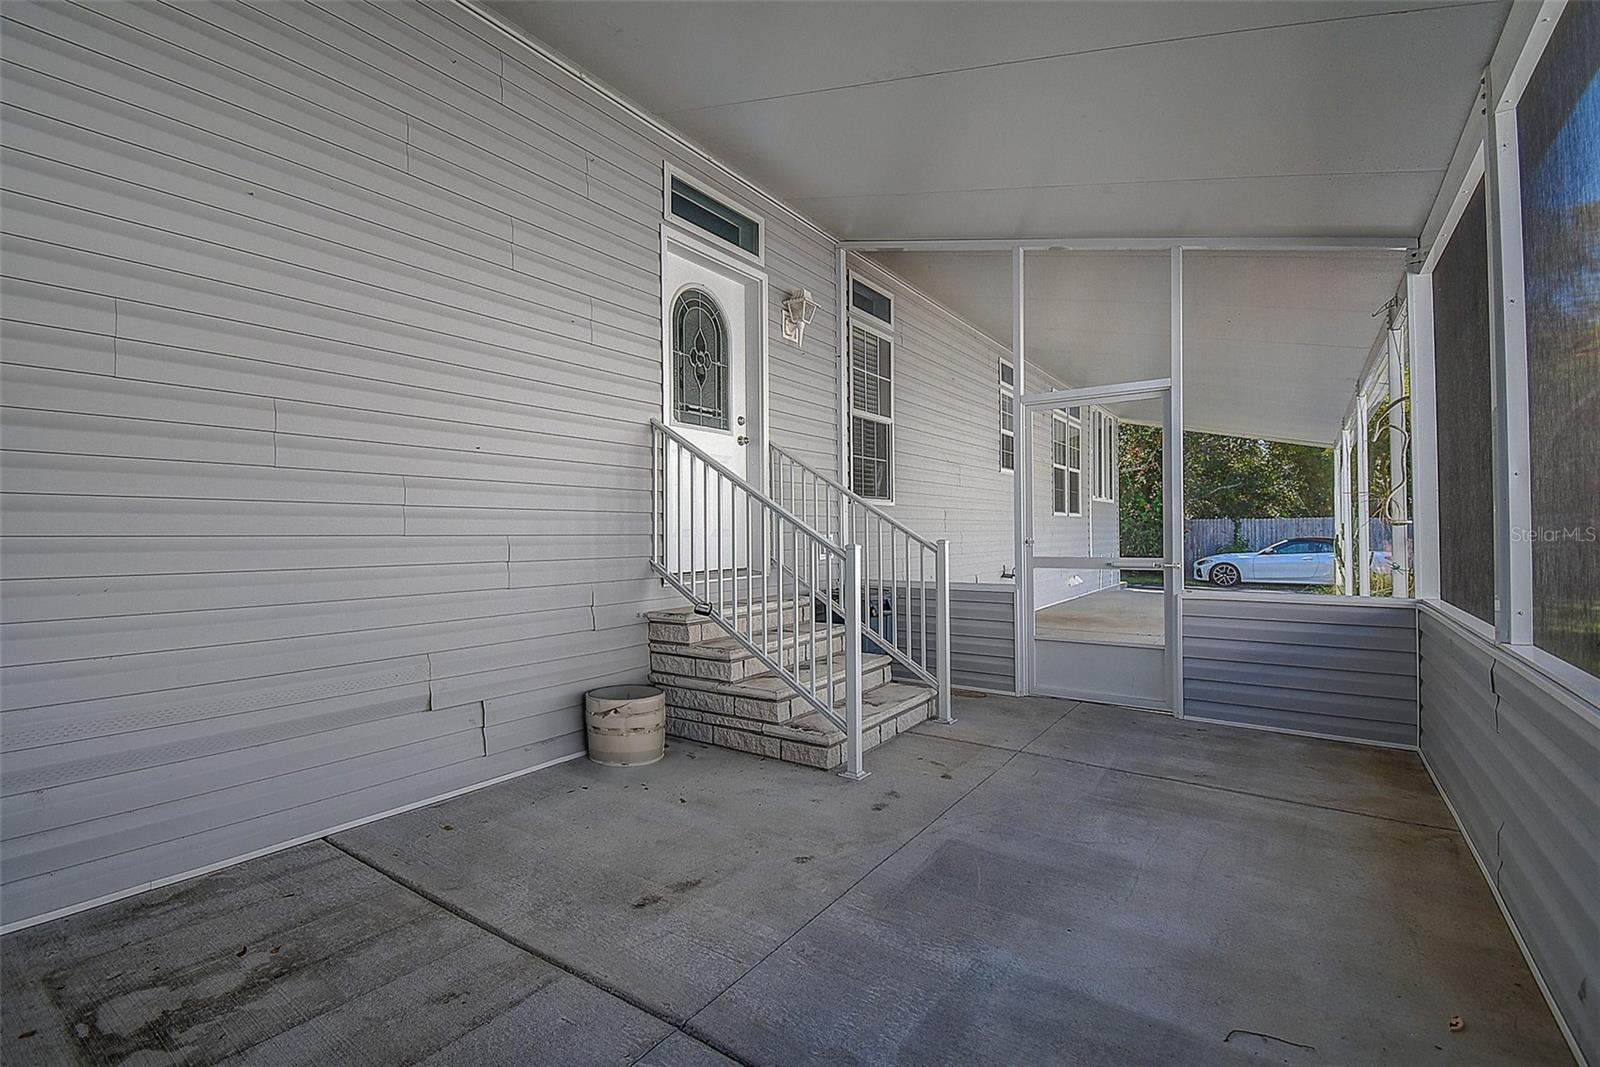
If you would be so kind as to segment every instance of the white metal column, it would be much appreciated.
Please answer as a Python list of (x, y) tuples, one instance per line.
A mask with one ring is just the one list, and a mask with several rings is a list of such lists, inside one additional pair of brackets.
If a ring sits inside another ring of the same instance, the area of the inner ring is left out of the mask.
[(1384, 506), (1384, 516), (1391, 526), (1391, 597), (1409, 597), (1412, 577), (1410, 509), (1406, 498), (1410, 480), (1405, 422), (1407, 387), (1404, 358), (1401, 349), (1398, 330), (1393, 326), (1395, 313), (1391, 312), (1391, 326), (1387, 341), (1389, 392), (1390, 489), (1389, 500)]
[(1355, 460), (1357, 468), (1356, 487), (1356, 550), (1355, 571), (1359, 595), (1371, 596), (1370, 491), (1369, 411), (1370, 399), (1364, 388), (1356, 397), (1356, 420), (1358, 428)]
[(1163, 497), (1165, 536), (1163, 582), (1170, 708), (1176, 718), (1183, 718), (1182, 606), (1186, 572), (1184, 549), (1185, 512), (1183, 485), (1184, 455), (1183, 398), (1183, 248), (1175, 247), (1171, 250), (1169, 297), (1170, 363), (1166, 438), (1164, 442)]
[(1485, 164), (1490, 263), (1501, 267), (1490, 271), (1490, 337), (1493, 372), (1495, 519), (1496, 638), (1502, 643), (1531, 644), (1533, 639), (1532, 600), (1532, 513), (1531, 508), (1529, 410), (1519, 152), (1515, 101), (1489, 108)]
[(1031, 441), (1032, 417), (1022, 403), (1026, 388), (1024, 248), (1012, 248), (1012, 352), (1015, 419), (1014, 430), (1014, 646), (1015, 692), (1023, 696), (1031, 690), (1031, 672), (1033, 604), (1029, 505), (1031, 501), (1032, 448)]
[(1414, 596), (1420, 599), (1437, 599), (1439, 595), (1439, 546), (1438, 471), (1434, 369), (1432, 273), (1415, 273), (1407, 275), (1407, 291), (1411, 406), (1413, 502), (1413, 542)]

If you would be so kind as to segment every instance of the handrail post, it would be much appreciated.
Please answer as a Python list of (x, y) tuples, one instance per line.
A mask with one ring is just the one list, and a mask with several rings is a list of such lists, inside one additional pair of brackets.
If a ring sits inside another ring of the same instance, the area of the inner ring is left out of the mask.
[(949, 553), (950, 543), (948, 539), (937, 539), (935, 589), (937, 640), (936, 646), (937, 718), (941, 724), (950, 724), (956, 721), (953, 715), (950, 655), (951, 622), (950, 609), (950, 566)]
[(853, 781), (864, 779), (869, 774), (863, 766), (862, 646), (863, 549), (859, 544), (852, 544), (845, 547), (842, 590), (845, 627), (844, 667), (845, 675), (845, 728), (846, 762), (840, 776)]

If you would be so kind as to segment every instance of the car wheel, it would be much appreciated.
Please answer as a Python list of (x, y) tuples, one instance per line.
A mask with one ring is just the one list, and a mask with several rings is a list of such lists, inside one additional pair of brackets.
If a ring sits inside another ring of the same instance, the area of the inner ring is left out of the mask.
[(1219, 587), (1231, 587), (1239, 583), (1241, 576), (1237, 567), (1226, 563), (1219, 563), (1212, 568), (1210, 575), (1210, 582)]

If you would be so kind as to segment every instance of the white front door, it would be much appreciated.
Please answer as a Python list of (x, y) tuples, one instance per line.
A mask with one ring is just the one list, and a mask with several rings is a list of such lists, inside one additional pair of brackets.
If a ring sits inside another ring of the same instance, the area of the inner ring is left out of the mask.
[[(763, 279), (673, 235), (664, 231), (663, 290), (666, 424), (733, 473), (760, 489), (763, 441), (761, 404)], [(680, 573), (729, 570), (744, 566), (749, 541), (743, 494), (736, 493), (727, 481), (702, 468), (694, 475), (686, 458), (666, 471), (667, 513), (677, 517), (668, 527), (668, 567)]]

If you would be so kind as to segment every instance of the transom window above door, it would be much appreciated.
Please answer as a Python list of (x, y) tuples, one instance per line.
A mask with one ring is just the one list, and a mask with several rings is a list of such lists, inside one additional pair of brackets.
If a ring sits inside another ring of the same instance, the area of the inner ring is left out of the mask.
[(668, 216), (686, 223), (728, 245), (750, 259), (761, 262), (763, 258), (761, 218), (734, 206), (724, 198), (713, 195), (686, 180), (669, 166), (666, 170), (666, 212)]
[(687, 288), (676, 298), (672, 312), (673, 414), (675, 421), (681, 424), (723, 430), (729, 429), (728, 331), (725, 317), (714, 299), (701, 288)]

